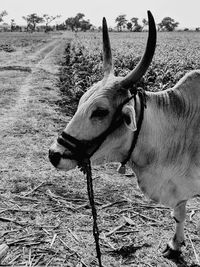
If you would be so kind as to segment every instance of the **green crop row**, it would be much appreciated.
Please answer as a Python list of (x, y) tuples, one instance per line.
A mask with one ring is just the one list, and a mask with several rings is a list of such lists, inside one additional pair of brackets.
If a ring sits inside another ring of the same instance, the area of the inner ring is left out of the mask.
[[(74, 35), (74, 37), (71, 42), (67, 44), (65, 51), (65, 58), (62, 66), (60, 70), (60, 78), (59, 85), (62, 95), (62, 100), (60, 104), (66, 113), (72, 115), (76, 109), (79, 100), (82, 94), (96, 82), (103, 78), (102, 67), (102, 38), (100, 33), (79, 33)], [(133, 88), (138, 86), (142, 87), (146, 90), (154, 91), (163, 90), (172, 87), (187, 71), (200, 68), (200, 33), (182, 32), (172, 33), (159, 33), (155, 55), (153, 60), (147, 72), (144, 76)], [(110, 33), (115, 75), (125, 76), (131, 70), (135, 67), (144, 51), (147, 38), (147, 33)]]

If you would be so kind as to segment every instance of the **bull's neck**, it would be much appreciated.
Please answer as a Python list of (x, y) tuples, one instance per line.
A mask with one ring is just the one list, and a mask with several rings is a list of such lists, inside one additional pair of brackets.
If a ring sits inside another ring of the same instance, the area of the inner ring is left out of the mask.
[[(157, 101), (157, 97), (165, 98), (165, 92), (157, 93), (146, 92), (147, 98), (146, 108), (144, 111), (144, 116), (139, 136), (137, 142), (136, 146), (132, 154), (130, 161), (131, 165), (134, 165), (134, 168), (143, 169), (155, 163), (158, 153), (160, 149), (159, 147), (160, 137), (161, 131), (164, 131), (165, 126), (166, 122), (166, 115), (158, 106)], [(137, 111), (137, 117), (141, 110), (141, 105), (139, 99), (137, 99), (138, 106)]]

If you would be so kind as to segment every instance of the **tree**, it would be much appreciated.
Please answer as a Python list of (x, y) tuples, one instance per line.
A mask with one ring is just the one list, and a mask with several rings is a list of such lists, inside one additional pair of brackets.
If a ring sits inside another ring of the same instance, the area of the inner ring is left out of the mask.
[(45, 24), (45, 32), (48, 32), (49, 30), (49, 24), (56, 19), (61, 17), (61, 15), (51, 16), (47, 14), (44, 14), (43, 17)]
[(132, 19), (131, 17), (131, 22), (132, 22), (134, 26), (133, 30), (134, 32), (138, 32), (142, 31), (142, 27), (143, 28), (138, 22), (138, 18), (134, 17)]
[(82, 13), (78, 13), (75, 17), (70, 17), (65, 20), (65, 22), (66, 26), (72, 30), (73, 31), (78, 31), (80, 29), (81, 31), (85, 31), (89, 30), (92, 26), (92, 25), (89, 20), (82, 19), (86, 16)]
[(133, 23), (129, 22), (127, 24), (127, 29), (130, 31), (132, 31), (132, 24)]
[(75, 28), (75, 18), (74, 17), (70, 17), (66, 19), (65, 22), (66, 26), (72, 30), (73, 32)]
[(0, 13), (0, 22), (4, 21), (3, 20), (3, 17), (9, 14), (6, 12), (8, 11), (4, 10)]
[(8, 11), (4, 10), (0, 13), (0, 22), (4, 21), (3, 20), (3, 17), (9, 14), (6, 12)]
[(92, 25), (89, 20), (82, 20), (80, 23), (80, 25), (81, 31), (85, 31), (84, 32), (88, 30), (92, 27)]
[(138, 18), (134, 17), (132, 19), (131, 17), (131, 21), (134, 25), (138, 25)]
[(143, 20), (142, 18), (142, 22), (143, 24), (142, 28), (143, 30), (145, 26), (148, 25), (148, 21), (144, 18)]
[(35, 31), (36, 29), (36, 25), (40, 23), (44, 22), (44, 18), (39, 16), (35, 13), (32, 13), (32, 14), (25, 16), (21, 17), (25, 20), (26, 20), (27, 24), (27, 31)]
[(159, 30), (170, 31), (174, 31), (177, 26), (178, 28), (179, 23), (174, 21), (175, 20), (170, 17), (164, 17), (166, 18), (162, 18), (164, 19), (158, 24)]
[(115, 20), (115, 21), (117, 24), (118, 31), (122, 31), (123, 26), (125, 26), (127, 22), (126, 15), (122, 14), (124, 15), (119, 15)]
[(81, 21), (82, 21), (85, 16), (83, 13), (77, 13), (77, 15), (75, 17), (75, 26), (77, 29), (80, 28)]
[(13, 19), (11, 19), (11, 32), (13, 32), (15, 30), (16, 26), (15, 20)]

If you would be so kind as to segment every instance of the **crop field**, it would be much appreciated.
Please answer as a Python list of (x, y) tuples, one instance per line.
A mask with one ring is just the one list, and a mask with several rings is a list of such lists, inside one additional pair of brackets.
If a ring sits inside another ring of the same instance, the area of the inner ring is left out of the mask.
[[(0, 266), (46, 266), (93, 267), (98, 266), (92, 232), (92, 216), (87, 195), (86, 180), (83, 174), (77, 169), (68, 172), (56, 171), (48, 161), (48, 150), (51, 144), (66, 125), (75, 111), (80, 97), (91, 85), (102, 78), (102, 48), (101, 33), (78, 33), (74, 34), (66, 32), (62, 34), (22, 33), (18, 34), (0, 33), (0, 135), (0, 168), (1, 177), (0, 192)], [(199, 198), (189, 201), (187, 206), (186, 231), (186, 243), (181, 257), (175, 260), (170, 260), (163, 257), (162, 252), (174, 231), (174, 220), (170, 217), (171, 210), (148, 199), (139, 189), (134, 173), (129, 169), (126, 175), (117, 174), (117, 163), (111, 163), (92, 167), (95, 198), (98, 215), (98, 224), (100, 232), (100, 241), (103, 267), (137, 266), (170, 267), (180, 266), (191, 267), (199, 266), (200, 246), (200, 217)], [(178, 32), (176, 33), (159, 33), (155, 57), (148, 71), (141, 81), (134, 85), (153, 91), (163, 90), (173, 86), (186, 72), (200, 67), (200, 33)], [(111, 32), (110, 36), (116, 75), (126, 75), (138, 62), (145, 49), (147, 33), (117, 33)]]
[[(187, 72), (194, 69), (200, 68), (199, 55), (200, 57), (200, 47), (199, 45), (200, 37), (199, 33), (189, 32), (190, 33), (178, 32), (173, 32), (171, 33), (158, 33), (158, 38), (156, 52), (152, 63), (147, 73), (141, 81), (136, 86), (142, 87), (146, 90), (154, 91), (163, 90), (171, 87)], [(102, 45), (101, 34), (88, 33), (84, 34), (78, 33), (66, 49), (66, 61), (61, 73), (61, 85), (63, 91), (67, 90), (67, 97), (70, 93), (70, 104), (71, 102), (71, 96), (75, 102), (79, 99), (80, 95), (95, 82), (96, 82), (102, 78)], [(143, 53), (146, 45), (147, 33), (110, 33), (111, 43), (115, 68), (114, 70), (116, 75), (124, 76), (136, 65)]]

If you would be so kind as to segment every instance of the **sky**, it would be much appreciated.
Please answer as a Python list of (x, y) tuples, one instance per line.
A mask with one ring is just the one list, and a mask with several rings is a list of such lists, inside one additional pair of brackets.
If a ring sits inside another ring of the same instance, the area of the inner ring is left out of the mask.
[(153, 13), (156, 23), (159, 23), (164, 17), (168, 16), (180, 23), (178, 28), (193, 28), (200, 27), (200, 0), (30, 0), (0, 0), (0, 12), (6, 10), (9, 14), (4, 18), (4, 22), (10, 23), (10, 20), (14, 18), (16, 23), (23, 26), (25, 23), (21, 16), (26, 16), (32, 13), (36, 13), (39, 15), (47, 14), (52, 15), (61, 15), (61, 18), (57, 19), (56, 23), (62, 23), (69, 17), (74, 17), (78, 12), (85, 14), (85, 19), (89, 19), (92, 24), (96, 26), (100, 26), (103, 17), (106, 17), (109, 26), (111, 27), (115, 26), (115, 19), (118, 15), (125, 14), (127, 19), (129, 20), (133, 17), (138, 17), (140, 23), (143, 18), (147, 18), (147, 10), (149, 10)]

